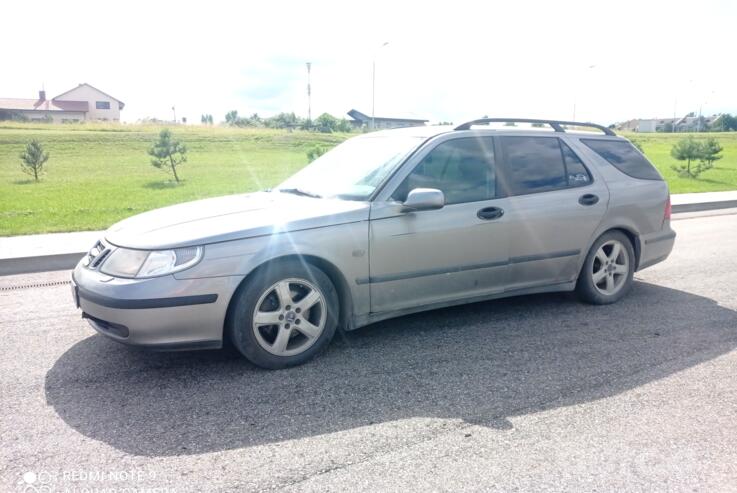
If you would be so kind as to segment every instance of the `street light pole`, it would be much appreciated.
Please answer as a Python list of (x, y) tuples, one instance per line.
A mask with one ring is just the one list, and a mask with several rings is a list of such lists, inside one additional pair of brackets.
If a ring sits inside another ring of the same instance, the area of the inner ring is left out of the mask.
[(378, 52), (380, 49), (389, 44), (388, 40), (382, 44), (376, 51), (373, 58), (372, 65), (372, 103), (371, 126), (371, 130), (375, 130), (375, 92), (376, 70), (376, 60)]
[(310, 77), (311, 79), (311, 62), (307, 62), (306, 64), (308, 77), (307, 84), (308, 106), (308, 121), (312, 122), (311, 121), (311, 82)]

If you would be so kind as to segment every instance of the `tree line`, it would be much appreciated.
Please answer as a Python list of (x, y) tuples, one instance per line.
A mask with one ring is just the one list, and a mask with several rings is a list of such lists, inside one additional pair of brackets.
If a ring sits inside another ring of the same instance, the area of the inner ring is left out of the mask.
[[(352, 131), (356, 128), (346, 119), (339, 119), (327, 113), (322, 114), (314, 120), (300, 117), (293, 112), (287, 113), (283, 112), (271, 117), (260, 117), (256, 112), (249, 117), (240, 116), (237, 110), (232, 110), (225, 115), (225, 124), (234, 127), (252, 127), (282, 129), (295, 129), (311, 131), (316, 131), (324, 133), (341, 132), (347, 133)], [(203, 123), (212, 124), (212, 115), (202, 115), (201, 120)]]

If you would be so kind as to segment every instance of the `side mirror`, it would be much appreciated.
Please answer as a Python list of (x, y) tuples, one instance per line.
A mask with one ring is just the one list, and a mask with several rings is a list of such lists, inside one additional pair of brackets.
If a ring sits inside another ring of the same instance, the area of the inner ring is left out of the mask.
[(443, 192), (437, 189), (423, 188), (417, 188), (410, 191), (406, 199), (402, 205), (402, 211), (407, 212), (440, 209), (444, 207), (445, 203), (445, 198)]

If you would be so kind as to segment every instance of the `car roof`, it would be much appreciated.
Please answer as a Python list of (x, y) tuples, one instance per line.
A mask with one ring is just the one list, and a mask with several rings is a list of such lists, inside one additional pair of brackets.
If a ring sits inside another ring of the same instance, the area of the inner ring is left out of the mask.
[(417, 126), (373, 131), (360, 136), (363, 137), (378, 137), (401, 136), (410, 137), (427, 138), (444, 133), (451, 132), (455, 129), (450, 125), (431, 125), (429, 126)]

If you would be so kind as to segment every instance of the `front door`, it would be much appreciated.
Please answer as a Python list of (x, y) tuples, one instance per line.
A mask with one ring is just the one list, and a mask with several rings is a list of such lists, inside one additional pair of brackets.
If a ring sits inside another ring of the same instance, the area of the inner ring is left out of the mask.
[[(503, 291), (507, 279), (508, 261), (508, 217), (503, 213), (507, 205), (506, 199), (497, 198), (493, 139), (489, 137), (447, 138), (430, 149), (420, 153), (415, 159), (416, 165), (396, 189), (389, 200), (372, 204), (370, 227), (370, 274), (371, 310), (375, 313), (443, 303)], [(446, 204), (442, 209), (402, 213), (401, 205), (410, 190), (416, 188), (434, 188), (444, 192)]]

